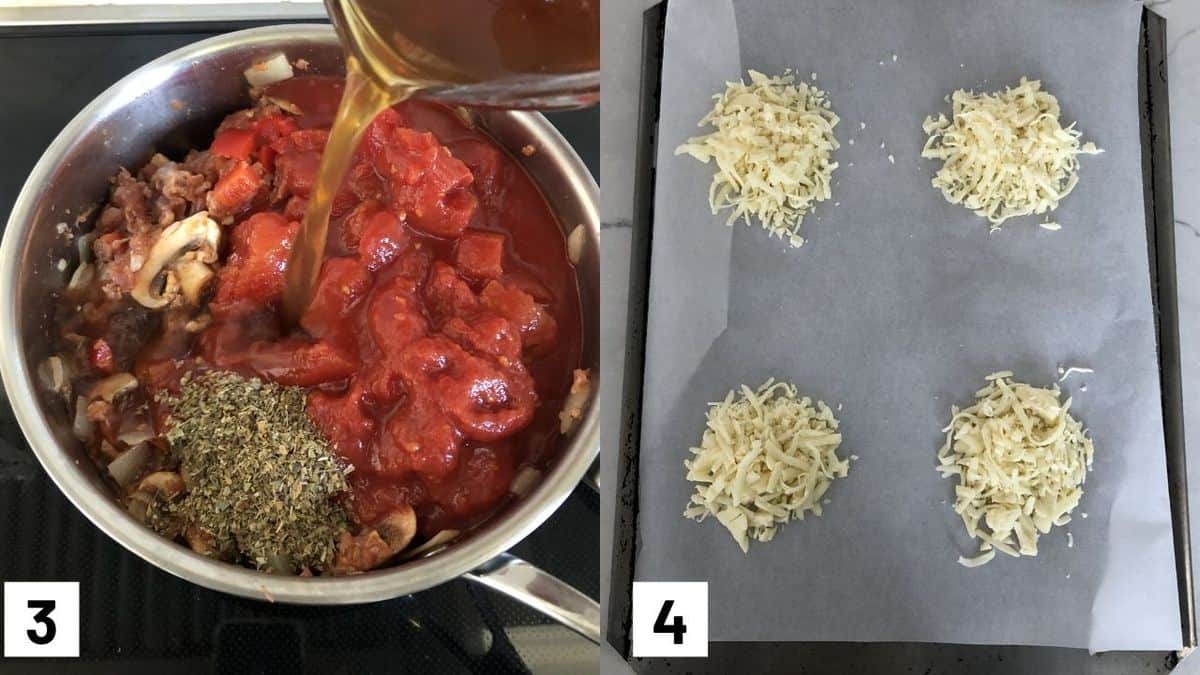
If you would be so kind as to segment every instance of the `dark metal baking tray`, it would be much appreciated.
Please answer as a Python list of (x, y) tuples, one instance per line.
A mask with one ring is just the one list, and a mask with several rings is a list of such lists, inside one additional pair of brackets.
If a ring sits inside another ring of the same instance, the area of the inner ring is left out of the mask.
[[(642, 394), (650, 253), (653, 243), (653, 202), (662, 50), (667, 1), (645, 11), (642, 40), (642, 85), (640, 94), (624, 384), (622, 399), (611, 588), (606, 617), (608, 642), (640, 672), (727, 672), (731, 669), (756, 672), (786, 671), (811, 673), (872, 672), (934, 672), (1059, 672), (1063, 668), (1116, 673), (1165, 672), (1175, 663), (1174, 653), (1116, 653), (1093, 656), (1082, 650), (1018, 646), (1006, 647), (905, 643), (710, 643), (708, 660), (630, 659), (630, 619), (632, 583), (637, 552), (638, 482), (637, 470), (643, 400)], [(1139, 56), (1139, 75), (1144, 187), (1153, 301), (1157, 326), (1169, 490), (1171, 503), (1183, 645), (1197, 646), (1188, 507), (1174, 246), (1165, 19), (1150, 10), (1143, 10)]]

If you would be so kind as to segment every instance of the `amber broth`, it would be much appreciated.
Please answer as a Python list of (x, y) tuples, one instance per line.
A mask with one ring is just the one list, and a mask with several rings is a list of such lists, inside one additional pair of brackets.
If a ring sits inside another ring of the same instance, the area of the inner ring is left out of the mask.
[(558, 75), (596, 70), (599, 60), (599, 0), (337, 0), (328, 5), (347, 51), (347, 75), (345, 91), (328, 138), (304, 218), (286, 268), (283, 308), (288, 325), (294, 326), (311, 299), (324, 256), (331, 207), (362, 133), (378, 113), (424, 89), (445, 85), (466, 84), (532, 75)]

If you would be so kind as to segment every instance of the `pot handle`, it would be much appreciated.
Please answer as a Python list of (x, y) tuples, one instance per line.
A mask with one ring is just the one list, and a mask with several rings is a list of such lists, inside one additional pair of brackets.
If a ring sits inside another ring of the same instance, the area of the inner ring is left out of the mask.
[(472, 571), (465, 574), (465, 578), (506, 595), (556, 620), (596, 644), (600, 642), (599, 616), (600, 612), (599, 604), (583, 593), (549, 573), (511, 554), (503, 553)]

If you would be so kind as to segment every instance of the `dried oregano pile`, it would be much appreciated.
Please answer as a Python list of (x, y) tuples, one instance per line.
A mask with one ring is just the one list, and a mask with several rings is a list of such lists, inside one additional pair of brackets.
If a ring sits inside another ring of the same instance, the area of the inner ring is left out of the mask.
[(179, 396), (160, 399), (171, 408), (167, 438), (180, 461), (187, 492), (169, 508), (190, 526), (202, 528), (222, 549), (232, 544), (260, 569), (309, 567), (325, 568), (332, 562), (337, 534), (346, 527), (346, 515), (333, 498), (348, 489), (344, 470), (305, 414), (305, 390), (240, 377), (228, 372), (213, 371), (185, 376)]

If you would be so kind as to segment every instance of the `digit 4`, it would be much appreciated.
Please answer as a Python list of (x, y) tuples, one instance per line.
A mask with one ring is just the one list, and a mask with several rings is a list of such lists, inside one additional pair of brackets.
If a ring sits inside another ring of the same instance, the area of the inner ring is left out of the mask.
[(675, 616), (672, 622), (668, 625), (667, 620), (674, 605), (674, 601), (669, 599), (664, 601), (657, 618), (653, 626), (653, 632), (660, 634), (673, 634), (673, 643), (677, 645), (683, 644), (683, 638), (688, 629), (683, 621), (683, 616)]

